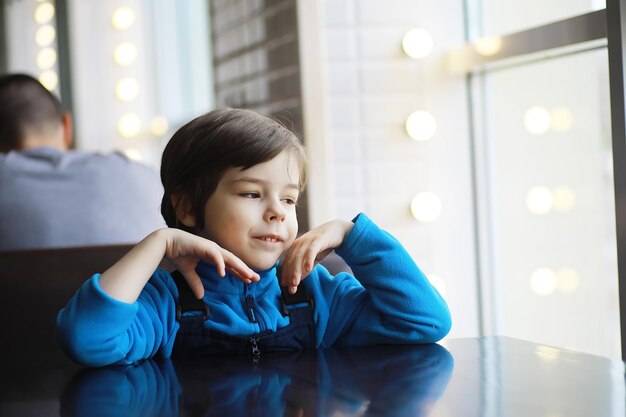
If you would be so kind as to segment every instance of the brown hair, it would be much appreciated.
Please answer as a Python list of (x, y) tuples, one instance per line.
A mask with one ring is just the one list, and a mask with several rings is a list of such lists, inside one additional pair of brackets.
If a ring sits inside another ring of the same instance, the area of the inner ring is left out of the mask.
[(191, 231), (178, 221), (172, 196), (185, 196), (196, 219), (196, 228), (200, 229), (204, 227), (204, 207), (206, 202), (216, 189), (224, 173), (228, 168), (235, 167), (246, 169), (272, 159), (284, 151), (291, 151), (298, 160), (300, 171), (300, 190), (302, 191), (306, 183), (306, 175), (308, 164), (304, 149), (296, 135), (284, 126), (276, 121), (252, 111), (242, 109), (222, 108), (210, 112), (194, 119), (183, 126), (172, 136), (163, 153), (161, 165), (161, 178), (164, 188), (164, 194), (161, 206), (161, 212), (168, 226)]
[(42, 131), (61, 122), (63, 111), (60, 101), (36, 79), (26, 74), (9, 74), (0, 77), (0, 152), (7, 152), (13, 150), (21, 150), (22, 142), (28, 131), (35, 130)]

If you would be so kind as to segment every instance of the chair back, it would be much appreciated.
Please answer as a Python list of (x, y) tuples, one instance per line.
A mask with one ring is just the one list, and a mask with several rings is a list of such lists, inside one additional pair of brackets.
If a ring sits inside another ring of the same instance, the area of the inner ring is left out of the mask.
[(56, 317), (59, 310), (63, 308), (82, 283), (96, 273), (102, 273), (132, 248), (132, 245), (116, 245), (73, 248), (10, 251), (0, 252), (0, 319), (2, 323), (3, 339), (0, 343), (0, 359), (2, 367), (24, 366), (31, 367), (65, 364), (68, 360), (58, 346), (56, 334)]

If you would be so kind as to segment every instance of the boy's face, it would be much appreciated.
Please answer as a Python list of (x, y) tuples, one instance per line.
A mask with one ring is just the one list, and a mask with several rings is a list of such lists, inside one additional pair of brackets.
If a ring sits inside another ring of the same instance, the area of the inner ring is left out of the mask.
[(291, 245), (295, 239), (298, 227), (295, 208), (299, 193), (299, 168), (296, 157), (285, 150), (273, 159), (245, 170), (235, 167), (226, 170), (215, 191), (206, 202), (204, 211), (205, 223), (203, 235), (234, 254), (251, 268), (258, 271), (272, 268), (277, 260)]

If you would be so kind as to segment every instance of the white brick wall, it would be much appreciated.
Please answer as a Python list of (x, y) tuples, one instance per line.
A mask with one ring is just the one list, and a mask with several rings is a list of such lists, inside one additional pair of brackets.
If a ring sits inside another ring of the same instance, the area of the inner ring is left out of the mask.
[[(324, 18), (326, 60), (321, 67), (326, 69), (328, 114), (334, 185), (333, 205), (336, 217), (349, 218), (363, 210), (381, 226), (395, 235), (427, 274), (435, 274), (443, 278), (447, 288), (445, 296), (452, 311), (454, 324), (451, 337), (478, 335), (478, 325), (470, 173), (470, 151), (464, 78), (445, 72), (442, 54), (449, 48), (463, 43), (463, 9), (461, 0), (447, 0), (436, 2), (421, 0), (326, 0)], [(427, 190), (437, 193), (442, 200), (443, 210), (439, 219), (429, 224), (421, 224), (410, 215), (409, 204), (415, 193)], [(435, 44), (434, 52), (424, 60), (416, 61), (406, 56), (401, 49), (402, 36), (413, 27), (422, 27), (430, 32)], [(426, 142), (415, 142), (404, 131), (405, 118), (412, 112), (420, 109), (429, 111), (436, 117), (438, 129), (434, 138)]]

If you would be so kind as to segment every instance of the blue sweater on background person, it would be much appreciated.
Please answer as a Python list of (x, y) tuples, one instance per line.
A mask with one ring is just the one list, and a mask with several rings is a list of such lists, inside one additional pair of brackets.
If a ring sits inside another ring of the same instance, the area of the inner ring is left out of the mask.
[[(342, 273), (333, 276), (322, 265), (317, 265), (302, 284), (314, 301), (314, 348), (357, 345), (430, 343), (438, 341), (450, 331), (451, 319), (446, 303), (396, 239), (376, 226), (366, 215), (360, 214), (354, 221), (354, 226), (336, 252), (351, 268), (354, 274)], [(170, 274), (159, 268), (153, 275), (136, 302), (129, 304), (113, 299), (99, 287), (99, 273), (87, 281), (58, 315), (57, 324), (61, 347), (76, 362), (90, 366), (101, 366), (111, 364), (130, 364), (153, 357), (170, 357), (180, 325), (176, 318), (177, 288)], [(205, 289), (204, 302), (210, 307), (211, 317), (202, 324), (211, 331), (246, 337), (278, 330), (288, 325), (291, 317), (282, 315), (281, 294), (276, 267), (260, 272), (261, 280), (248, 285), (228, 274), (221, 279), (212, 265), (200, 262), (197, 268)], [(245, 298), (248, 294), (254, 296), (256, 316), (254, 322), (247, 313)]]

